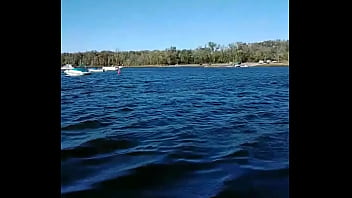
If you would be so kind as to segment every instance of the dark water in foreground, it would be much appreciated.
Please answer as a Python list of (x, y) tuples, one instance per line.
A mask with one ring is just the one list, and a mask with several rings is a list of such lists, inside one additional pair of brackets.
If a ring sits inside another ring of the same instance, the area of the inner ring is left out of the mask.
[(177, 197), (288, 197), (288, 89), (288, 67), (257, 67), (255, 68), (123, 68), (120, 76), (115, 72), (94, 73), (88, 76), (70, 77), (62, 76), (61, 101), (62, 118), (61, 125), (61, 187), (62, 197)]

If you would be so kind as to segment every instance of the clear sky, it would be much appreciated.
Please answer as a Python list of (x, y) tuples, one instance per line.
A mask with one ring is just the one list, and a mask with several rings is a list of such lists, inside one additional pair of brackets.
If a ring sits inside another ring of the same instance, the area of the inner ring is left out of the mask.
[(139, 50), (161, 50), (174, 46), (178, 49), (194, 49), (205, 44), (210, 41), (224, 45), (235, 42), (257, 42), (267, 40), (288, 39), (288, 0), (62, 0), (61, 41), (61, 52), (82, 52), (94, 50), (100, 51), (105, 50), (118, 51)]

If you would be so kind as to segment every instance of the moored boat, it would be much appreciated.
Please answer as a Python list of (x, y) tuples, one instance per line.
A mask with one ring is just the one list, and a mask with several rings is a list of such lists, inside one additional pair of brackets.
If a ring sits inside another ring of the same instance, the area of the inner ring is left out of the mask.
[(87, 70), (90, 72), (104, 72), (104, 69), (90, 68)]
[(103, 67), (101, 68), (105, 71), (117, 71), (119, 69), (123, 68), (123, 66), (105, 66), (107, 67)]
[(61, 67), (61, 71), (64, 71), (74, 69), (74, 68), (71, 64), (67, 64)]
[(107, 67), (102, 67), (103, 71), (116, 71), (118, 68), (114, 66), (111, 66)]
[(89, 75), (92, 73), (90, 72), (85, 68), (73, 68), (75, 69), (65, 70), (64, 72), (66, 75), (71, 76), (76, 76)]

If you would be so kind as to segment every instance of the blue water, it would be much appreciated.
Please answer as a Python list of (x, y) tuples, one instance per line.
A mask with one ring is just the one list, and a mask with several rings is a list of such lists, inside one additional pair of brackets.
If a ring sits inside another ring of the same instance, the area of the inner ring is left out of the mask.
[(61, 75), (61, 197), (180, 197), (288, 197), (288, 134), (289, 130), (288, 115), (288, 67), (218, 68), (123, 68), (120, 75), (115, 72), (94, 73), (87, 76), (70, 77)]

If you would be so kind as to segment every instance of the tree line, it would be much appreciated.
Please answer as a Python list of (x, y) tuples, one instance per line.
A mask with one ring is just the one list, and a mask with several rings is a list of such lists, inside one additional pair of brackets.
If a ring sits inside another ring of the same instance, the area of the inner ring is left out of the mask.
[(173, 46), (164, 50), (123, 51), (92, 51), (73, 53), (61, 53), (61, 61), (62, 65), (67, 64), (71, 64), (74, 66), (100, 66), (121, 65), (128, 66), (151, 65), (201, 64), (227, 63), (244, 62), (257, 62), (260, 60), (275, 60), (279, 62), (288, 61), (289, 48), (289, 44), (288, 40), (269, 40), (267, 41), (251, 43), (237, 42), (226, 45), (222, 45), (211, 42), (208, 43), (195, 49), (177, 49)]

